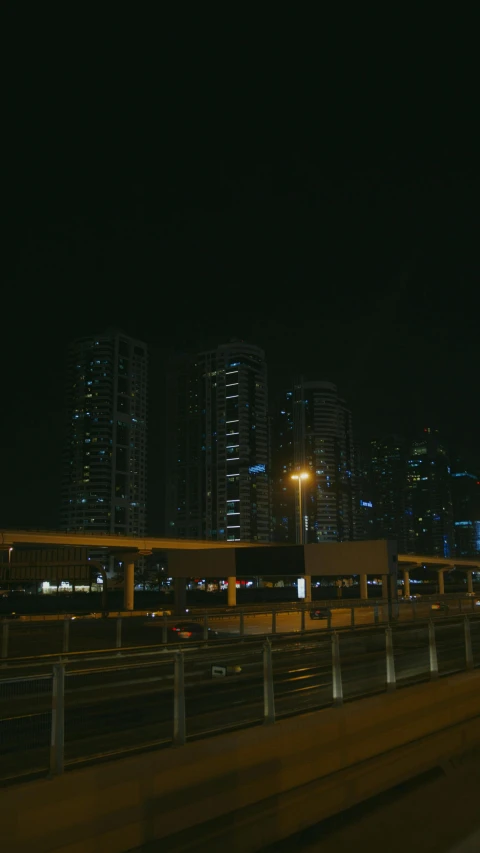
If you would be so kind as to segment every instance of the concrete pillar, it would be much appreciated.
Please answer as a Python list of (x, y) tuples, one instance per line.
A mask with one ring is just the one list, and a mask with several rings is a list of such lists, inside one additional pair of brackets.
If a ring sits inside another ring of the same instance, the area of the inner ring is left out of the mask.
[(359, 578), (360, 580), (360, 598), (363, 599), (368, 599), (368, 595), (367, 576), (366, 574), (360, 574)]
[(236, 577), (228, 577), (228, 607), (232, 607), (236, 606)]
[(174, 603), (176, 615), (184, 615), (186, 608), (186, 578), (174, 578)]
[(409, 570), (404, 569), (404, 597), (405, 599), (410, 597), (410, 577)]
[(135, 567), (134, 563), (127, 563), (124, 568), (124, 609), (127, 611), (133, 611), (134, 607), (134, 583)]
[(307, 575), (305, 575), (305, 600), (304, 598), (305, 603), (310, 604), (312, 600), (311, 589), (311, 576)]
[(442, 570), (438, 570), (438, 579), (439, 595), (444, 595), (444, 571)]
[(467, 592), (469, 593), (473, 593), (473, 570), (468, 570), (467, 573)]
[(389, 575), (382, 575), (382, 598), (386, 600), (389, 598)]

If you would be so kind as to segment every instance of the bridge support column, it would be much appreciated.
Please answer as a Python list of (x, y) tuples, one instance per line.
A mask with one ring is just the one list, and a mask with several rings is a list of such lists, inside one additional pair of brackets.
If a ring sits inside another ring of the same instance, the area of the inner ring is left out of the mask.
[(388, 600), (389, 598), (389, 575), (382, 575), (382, 599)]
[(184, 615), (186, 608), (186, 578), (175, 578), (174, 583), (174, 597), (175, 611), (177, 615)]
[(468, 570), (466, 574), (467, 574), (467, 592), (471, 594), (472, 592), (473, 594), (473, 570)]
[(359, 578), (360, 582), (360, 599), (368, 599), (368, 591), (367, 578), (367, 574), (360, 574)]
[(311, 589), (311, 576), (307, 575), (305, 575), (305, 597), (304, 602), (308, 604), (310, 604), (312, 600)]
[(236, 577), (228, 577), (228, 607), (236, 607)]
[(406, 599), (410, 597), (410, 575), (409, 570), (404, 569), (406, 570), (403, 571), (404, 577), (404, 598)]
[(133, 611), (134, 607), (134, 586), (135, 566), (133, 562), (125, 564), (124, 571), (124, 609), (127, 611)]
[(438, 581), (439, 595), (444, 595), (445, 592), (444, 587), (444, 570), (438, 570)]

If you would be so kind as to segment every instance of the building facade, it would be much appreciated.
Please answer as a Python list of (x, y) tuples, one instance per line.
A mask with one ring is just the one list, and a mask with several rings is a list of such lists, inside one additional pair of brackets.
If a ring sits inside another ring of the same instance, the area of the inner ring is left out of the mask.
[(480, 555), (480, 477), (465, 470), (458, 470), (453, 472), (451, 481), (454, 517), (455, 553), (456, 557), (472, 557)]
[(271, 456), (272, 488), (272, 537), (275, 541), (293, 545), (296, 541), (295, 498), (295, 489), (291, 477), (295, 470), (294, 461), (294, 400), (293, 389), (283, 393), (276, 405), (271, 424), (272, 448)]
[(408, 518), (406, 510), (407, 478), (407, 443), (403, 437), (396, 435), (388, 435), (371, 442), (370, 470), (371, 492), (371, 500), (373, 507), (373, 521), (371, 538), (396, 540), (399, 553), (407, 553), (407, 522)]
[(267, 370), (264, 352), (259, 347), (234, 341), (193, 357), (178, 358), (170, 364), (167, 383), (167, 456), (166, 535), (181, 538), (194, 538), (233, 541), (269, 541), (271, 529), (270, 492), (269, 428), (267, 398)]
[(327, 542), (353, 540), (357, 538), (358, 497), (356, 484), (352, 416), (350, 411), (334, 384), (327, 382), (298, 380), (294, 388), (294, 468), (310, 473), (304, 484), (304, 495), (302, 517), (304, 542)]
[(70, 346), (68, 372), (67, 435), (64, 463), (61, 518), (62, 530), (119, 533), (142, 536), (146, 533), (147, 400), (148, 358), (146, 343), (131, 338), (116, 330), (109, 330), (103, 334), (77, 340)]
[(407, 462), (406, 514), (407, 520), (407, 552), (447, 558), (454, 556), (453, 513), (451, 491), (451, 475), (446, 446), (441, 441), (437, 430), (426, 428), (421, 438), (413, 442), (410, 449)]

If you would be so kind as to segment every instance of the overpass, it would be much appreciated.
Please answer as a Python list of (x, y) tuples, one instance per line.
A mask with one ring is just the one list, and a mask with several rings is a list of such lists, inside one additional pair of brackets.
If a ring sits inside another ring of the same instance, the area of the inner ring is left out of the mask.
[(385, 597), (391, 602), (397, 599), (397, 570), (399, 563), (403, 569), (405, 597), (410, 596), (410, 570), (425, 564), (437, 567), (440, 594), (444, 594), (444, 572), (456, 568), (466, 572), (468, 592), (473, 592), (473, 568), (480, 567), (480, 559), (448, 559), (419, 555), (398, 555), (395, 542), (384, 540), (332, 543), (297, 545), (280, 545), (276, 543), (234, 542), (127, 536), (114, 534), (35, 530), (0, 530), (0, 550), (8, 551), (8, 566), (15, 569), (15, 549), (23, 547), (103, 548), (111, 555), (119, 557), (125, 565), (124, 596), (124, 609), (131, 612), (134, 608), (134, 582), (135, 562), (142, 556), (150, 555), (156, 551), (169, 554), (169, 574), (174, 578), (176, 599), (180, 603), (179, 610), (184, 609), (186, 578), (198, 576), (228, 578), (228, 606), (236, 606), (236, 578), (240, 575), (289, 575), (305, 579), (305, 603), (311, 602), (311, 576), (330, 576), (341, 577), (358, 575), (360, 580), (360, 598), (368, 598), (367, 575), (381, 576), (385, 587)]
[(398, 554), (398, 563), (402, 566), (404, 582), (404, 597), (410, 597), (410, 572), (414, 569), (424, 566), (431, 566), (436, 569), (438, 576), (439, 595), (444, 595), (444, 573), (456, 569), (466, 572), (467, 580), (467, 590), (469, 594), (473, 593), (473, 572), (474, 568), (480, 569), (480, 557), (476, 558), (456, 558), (448, 559), (423, 555), (404, 555)]
[[(311, 602), (311, 576), (328, 576), (340, 578), (352, 575), (360, 575), (361, 598), (367, 598), (367, 575), (381, 576), (384, 580), (386, 596), (391, 603), (396, 597), (397, 571), (397, 551), (395, 542), (384, 540), (350, 542), (297, 545), (261, 544), (253, 542), (230, 543), (207, 540), (189, 540), (149, 537), (141, 538), (129, 536), (52, 531), (12, 530), (0, 530), (0, 550), (8, 551), (8, 564), (2, 568), (15, 578), (16, 563), (14, 554), (18, 548), (20, 558), (22, 546), (46, 548), (54, 547), (84, 549), (83, 564), (88, 567), (87, 548), (102, 548), (109, 554), (121, 559), (124, 564), (124, 610), (134, 610), (134, 577), (135, 561), (156, 551), (169, 554), (169, 574), (175, 581), (176, 607), (182, 612), (185, 607), (185, 582), (188, 577), (228, 578), (228, 606), (236, 606), (236, 580), (238, 576), (289, 576), (304, 579), (304, 602)], [(35, 564), (35, 554), (27, 552), (25, 561)], [(52, 552), (52, 559), (59, 567), (62, 557)], [(44, 552), (39, 551), (37, 557), (45, 569)], [(71, 555), (70, 561), (81, 558)]]

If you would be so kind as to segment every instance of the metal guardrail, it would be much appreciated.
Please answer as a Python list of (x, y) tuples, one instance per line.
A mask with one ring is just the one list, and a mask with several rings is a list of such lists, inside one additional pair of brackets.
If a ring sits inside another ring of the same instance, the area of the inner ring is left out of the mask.
[[(207, 641), (212, 628), (231, 637), (243, 638), (254, 632), (258, 634), (258, 619), (266, 619), (269, 624), (262, 633), (275, 634), (283, 630), (289, 633), (293, 630), (302, 632), (319, 624), (328, 630), (334, 627), (356, 627), (367, 622), (376, 625), (388, 621), (388, 604), (384, 600), (374, 599), (367, 602), (332, 602), (314, 602), (306, 607), (291, 606), (259, 607), (252, 609), (240, 608), (187, 611), (183, 617), (173, 617), (168, 610), (152, 619), (150, 611), (143, 611), (144, 624), (158, 625), (159, 641), (165, 645), (172, 637), (172, 627), (179, 622), (194, 622), (202, 626), (201, 639)], [(0, 620), (0, 668), (8, 666), (12, 659), (31, 656), (31, 650), (35, 649), (37, 655), (64, 654), (80, 651), (97, 651), (156, 645), (140, 622), (120, 615), (110, 619), (97, 618), (97, 613), (86, 616), (71, 614), (52, 622), (15, 620), (6, 619)], [(395, 614), (400, 621), (415, 621), (430, 614), (431, 602), (440, 602), (440, 610), (431, 612), (437, 618), (455, 614), (472, 613), (479, 609), (476, 597), (425, 598), (394, 603)], [(310, 619), (310, 610), (324, 610), (326, 615), (313, 623)], [(281, 618), (289, 615), (296, 618), (295, 627), (287, 627)]]
[(252, 638), (252, 643), (233, 642), (181, 648), (161, 648), (112, 654), (101, 659), (84, 657), (56, 661), (48, 671), (0, 680), (0, 782), (6, 784), (14, 779), (34, 775), (61, 775), (66, 768), (146, 749), (183, 745), (189, 740), (255, 724), (273, 725), (278, 719), (386, 691), (480, 666), (480, 614), (396, 625), (365, 626), (355, 631), (317, 631), (311, 634)]

